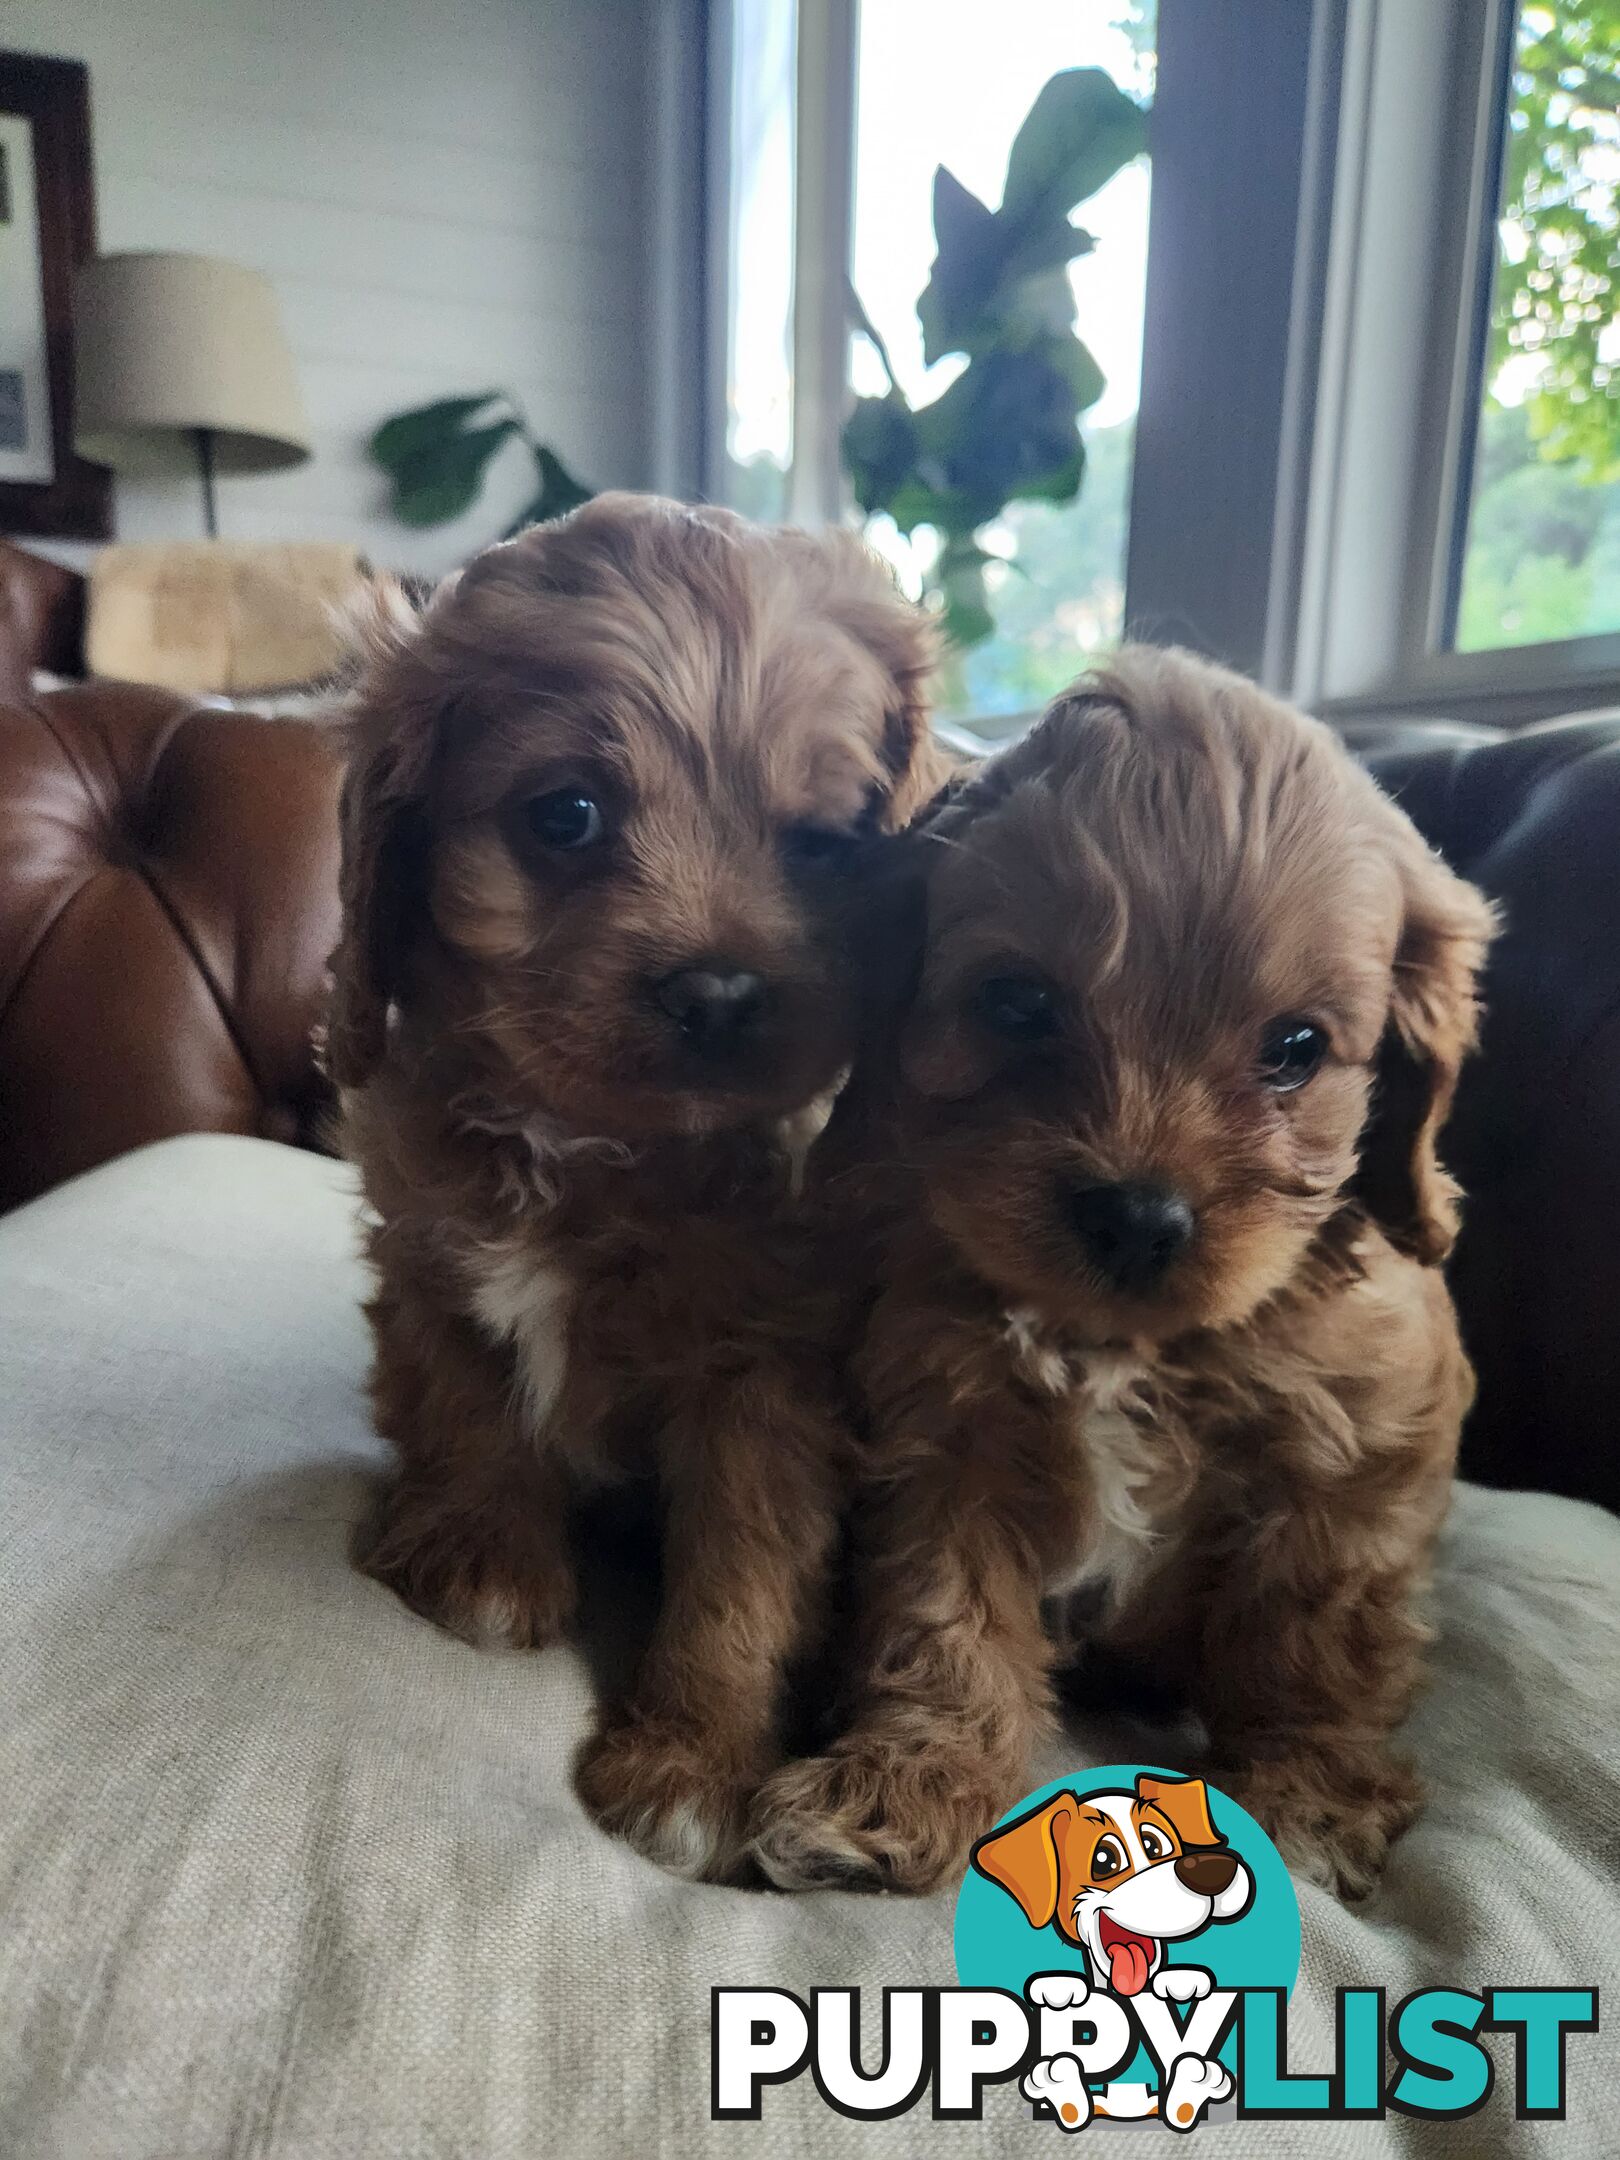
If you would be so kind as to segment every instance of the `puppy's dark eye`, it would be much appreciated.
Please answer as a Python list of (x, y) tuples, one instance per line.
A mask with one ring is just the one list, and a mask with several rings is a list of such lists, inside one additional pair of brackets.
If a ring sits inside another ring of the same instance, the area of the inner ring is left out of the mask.
[(810, 825), (788, 827), (783, 836), (784, 851), (793, 865), (823, 869), (838, 869), (852, 862), (860, 847), (862, 837), (858, 832)]
[(534, 797), (524, 806), (524, 818), (530, 835), (545, 849), (560, 851), (575, 851), (593, 846), (605, 836), (605, 821), (601, 807), (590, 794), (578, 788), (568, 787)]
[(1094, 1882), (1108, 1881), (1126, 1870), (1126, 1857), (1122, 1846), (1113, 1835), (1105, 1835), (1098, 1843), (1093, 1854), (1090, 1873)]
[(1274, 1093), (1287, 1093), (1299, 1088), (1312, 1078), (1328, 1052), (1328, 1038), (1322, 1027), (1297, 1016), (1284, 1016), (1270, 1023), (1262, 1035), (1258, 1064), (1261, 1083)]
[(1155, 1862), (1168, 1858), (1172, 1850), (1169, 1838), (1152, 1825), (1145, 1824), (1140, 1827), (1140, 1835), (1143, 1849), (1149, 1860)]
[(1031, 1042), (1047, 1039), (1057, 1031), (1058, 1017), (1051, 989), (1037, 977), (1005, 976), (986, 980), (976, 993), (975, 1006), (980, 1018), (995, 1033), (1015, 1042)]

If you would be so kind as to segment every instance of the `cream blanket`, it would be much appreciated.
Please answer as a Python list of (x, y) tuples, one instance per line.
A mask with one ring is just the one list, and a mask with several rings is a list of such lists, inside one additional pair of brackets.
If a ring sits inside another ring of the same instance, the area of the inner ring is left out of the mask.
[(335, 543), (271, 544), (205, 541), (117, 545), (103, 549), (90, 564), (85, 654), (91, 675), (158, 686), (182, 693), (238, 695), (310, 684), (331, 672), (342, 656), (341, 617), (366, 587), (368, 572), (357, 548)]
[[(420, 1623), (345, 1565), (345, 1540), (378, 1450), (365, 1425), (353, 1194), (341, 1168), (265, 1142), (208, 1138), (173, 1141), (95, 1173), (0, 1222), (0, 1885), (0, 2154), (31, 2160), (598, 2160), (1051, 2154), (1070, 2149), (1005, 2086), (988, 2094), (982, 2124), (933, 2124), (926, 2111), (867, 2126), (830, 2112), (806, 2077), (766, 2093), (761, 2123), (708, 2121), (710, 1987), (717, 1982), (878, 1987), (952, 1982), (950, 1903), (733, 1891), (677, 1884), (593, 1830), (569, 1793), (568, 1764), (593, 1700), (587, 1666), (569, 1650), (523, 1658), (470, 1651)], [(1444, 1548), (1436, 1680), (1409, 1733), (1435, 1794), (1372, 1904), (1354, 1914), (1305, 1887), (1303, 1972), (1289, 2024), (1299, 2067), (1327, 2062), (1334, 1987), (1615, 1982), (1620, 1961), (1620, 1523), (1571, 1503), (1461, 1489)], [(1213, 2124), (1196, 2134), (1216, 2160), (1407, 2154), (1609, 2160), (1620, 2150), (1617, 2046), (1603, 2033), (1571, 2040), (1568, 2120), (1515, 2125), (1501, 2081), (1485, 2112), (1461, 2123)], [(1139, 1756), (1129, 1734), (1072, 1734), (1054, 1769)]]

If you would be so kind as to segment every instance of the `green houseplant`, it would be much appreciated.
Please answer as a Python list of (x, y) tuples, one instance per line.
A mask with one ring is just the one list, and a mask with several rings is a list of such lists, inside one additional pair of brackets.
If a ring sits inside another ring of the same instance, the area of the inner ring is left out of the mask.
[[(960, 648), (977, 643), (994, 628), (982, 571), (989, 558), (978, 532), (1013, 500), (1072, 501), (1081, 488), (1086, 454), (1078, 420), (1105, 388), (1102, 371), (1079, 335), (1067, 265), (1096, 244), (1070, 215), (1145, 147), (1144, 111), (1098, 69), (1073, 69), (1055, 75), (1041, 90), (1012, 144), (1001, 202), (993, 211), (941, 165), (934, 182), (935, 262), (916, 306), (928, 365), (958, 354), (966, 364), (932, 402), (913, 407), (896, 382), (883, 340), (850, 290), (851, 317), (878, 354), (890, 384), (885, 396), (858, 398), (842, 433), (843, 462), (863, 513), (887, 512), (904, 534), (931, 527), (940, 541), (928, 582), (941, 595), (948, 632)], [(369, 455), (389, 478), (393, 511), (404, 523), (425, 527), (452, 521), (476, 502), (494, 456), (516, 438), (534, 461), (536, 492), (509, 530), (562, 515), (592, 494), (539, 439), (514, 397), (493, 390), (431, 403), (386, 420), (369, 439)]]
[(890, 384), (885, 396), (857, 399), (842, 436), (843, 461), (858, 504), (868, 516), (887, 511), (903, 534), (932, 527), (940, 544), (928, 581), (941, 596), (948, 633), (961, 648), (979, 642), (995, 628), (982, 573), (990, 558), (976, 536), (1011, 500), (1071, 501), (1079, 492), (1086, 463), (1079, 419), (1106, 387), (1102, 371), (1079, 335), (1067, 264), (1095, 247), (1094, 237), (1069, 221), (1072, 212), (1145, 148), (1146, 124), (1142, 109), (1098, 69), (1073, 69), (1055, 75), (1040, 92), (1012, 144), (1001, 203), (993, 211), (941, 165), (935, 174), (933, 210), (937, 254), (917, 309), (927, 364), (960, 354), (967, 363), (933, 402), (913, 407), (898, 386), (883, 340), (851, 292), (853, 320), (876, 350)]
[(513, 438), (522, 443), (533, 461), (537, 491), (504, 537), (532, 524), (557, 517), (591, 498), (595, 491), (577, 480), (550, 448), (537, 440), (520, 405), (508, 392), (493, 391), (436, 401), (383, 421), (368, 441), (368, 454), (389, 478), (393, 513), (404, 523), (422, 528), (449, 522), (463, 515), (479, 497), (492, 458)]

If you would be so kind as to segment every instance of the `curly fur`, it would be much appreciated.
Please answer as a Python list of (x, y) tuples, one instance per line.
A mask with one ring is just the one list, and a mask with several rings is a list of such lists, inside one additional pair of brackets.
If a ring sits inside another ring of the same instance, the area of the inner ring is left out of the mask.
[[(833, 1291), (794, 1188), (805, 1141), (850, 1058), (856, 1023), (847, 878), (793, 852), (802, 828), (860, 839), (901, 825), (938, 778), (923, 702), (932, 656), (927, 626), (853, 538), (765, 532), (723, 512), (611, 496), (480, 557), (418, 616), (399, 604), (381, 611), (356, 693), (329, 1053), (371, 1212), (375, 1414), (398, 1465), (356, 1550), (361, 1564), (419, 1612), (468, 1637), (537, 1648), (566, 1628), (575, 1602), (568, 1504), (581, 1487), (643, 1475), (659, 1481), (667, 1515), (664, 1607), (631, 1700), (609, 1712), (578, 1766), (581, 1791), (600, 1821), (683, 1871), (724, 1874), (734, 1859), (743, 1804), (775, 1757), (782, 1669), (816, 1624), (847, 1466), (847, 1418), (831, 1351)], [(757, 1023), (725, 1058), (700, 1058), (655, 993), (673, 970), (746, 969), (765, 985)], [(576, 854), (538, 844), (526, 805), (557, 790), (585, 790), (605, 809), (605, 839)]]
[[(927, 906), (911, 1007), (850, 1108), (841, 1144), (887, 1228), (879, 1294), (857, 1367), (871, 1422), (851, 1717), (829, 1752), (776, 1773), (756, 1808), (755, 1850), (777, 1882), (868, 1881), (925, 1889), (961, 1868), (969, 1845), (1023, 1789), (1032, 1745), (1052, 1721), (1053, 1642), (1042, 1623), (1042, 1598), (1067, 1597), (1065, 1637), (1088, 1647), (1178, 1685), (1204, 1719), (1215, 1775), (1273, 1830), (1290, 1858), (1350, 1892), (1366, 1891), (1421, 1797), (1388, 1744), (1418, 1681), (1424, 1629), (1416, 1608), (1473, 1386), (1439, 1268), (1456, 1228), (1456, 1195), (1435, 1143), (1476, 1026), (1475, 983), (1492, 925), (1485, 900), (1447, 870), (1326, 729), (1191, 656), (1135, 650), (1078, 684), (1029, 736), (960, 789), (917, 844)], [(1192, 1242), (1151, 1288), (1123, 1293), (1091, 1262), (1066, 1207), (1077, 1185), (1137, 1178), (1175, 1189), (1193, 1210)], [(1262, 1031), (1278, 1015), (1308, 1015), (1328, 1032), (1327, 1060), (1297, 1093), (1269, 1092), (1256, 1071)], [(1057, 1025), (1048, 1039), (1015, 1044), (986, 1024), (982, 986), (1015, 973), (1047, 984)]]

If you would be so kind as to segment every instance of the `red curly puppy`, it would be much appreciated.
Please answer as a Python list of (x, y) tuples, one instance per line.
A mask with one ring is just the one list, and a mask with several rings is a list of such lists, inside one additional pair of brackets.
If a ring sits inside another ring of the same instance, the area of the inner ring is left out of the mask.
[(915, 1002), (899, 1029), (889, 1094), (864, 1142), (886, 1221), (882, 1287), (858, 1367), (873, 1425), (852, 1721), (825, 1756), (778, 1771), (760, 1798), (754, 1850), (779, 1884), (872, 1880), (921, 1889), (961, 1870), (969, 1845), (1024, 1789), (1032, 1743), (1050, 1726), (1053, 1653), (1042, 1601), (1064, 1599), (1068, 1637), (1178, 1682), (1207, 1725), (1214, 1775), (1265, 1822), (1291, 1859), (1351, 1893), (1366, 1890), (1421, 1799), (1416, 1778), (1388, 1746), (1416, 1684), (1425, 1632), (1413, 1605), (1445, 1506), (1471, 1380), (1439, 1267), (1454, 1234), (1454, 1189), (1436, 1161), (1436, 1139), (1476, 1028), (1475, 986), (1492, 917), (1327, 731), (1229, 674), (1183, 655), (1133, 650), (1075, 687), (1024, 742), (991, 762), (926, 832), (926, 944)]
[(566, 1626), (575, 1598), (566, 1504), (578, 1489), (646, 1472), (660, 1482), (666, 1511), (664, 1606), (632, 1699), (599, 1729), (578, 1766), (582, 1794), (601, 1821), (684, 1872), (725, 1873), (734, 1863), (743, 1808), (773, 1760), (783, 1666), (815, 1624), (847, 1469), (846, 1416), (831, 1355), (828, 1281), (794, 1197), (795, 1161), (853, 1050), (847, 867), (868, 836), (902, 823), (939, 777), (924, 718), (930, 635), (881, 565), (850, 537), (765, 532), (723, 512), (615, 495), (481, 556), (425, 610), (381, 629), (358, 692), (345, 810), (344, 935), (336, 960), (329, 1054), (371, 1210), (375, 1415), (399, 1462), (357, 1557), (415, 1609), (465, 1635), (536, 1647)]

